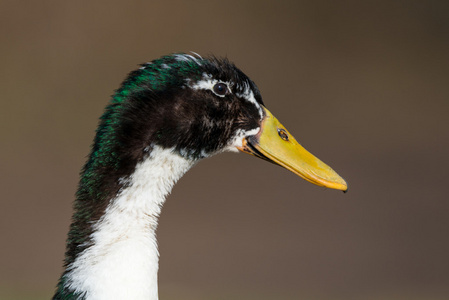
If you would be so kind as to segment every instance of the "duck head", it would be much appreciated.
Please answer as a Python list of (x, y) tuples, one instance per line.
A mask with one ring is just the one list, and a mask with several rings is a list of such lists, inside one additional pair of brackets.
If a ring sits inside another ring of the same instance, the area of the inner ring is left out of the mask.
[[(242, 151), (286, 168), (308, 181), (317, 185), (339, 190), (347, 191), (347, 184), (334, 170), (304, 149), (264, 105), (260, 92), (255, 83), (227, 59), (218, 59), (214, 57), (203, 58), (198, 55), (174, 54), (142, 65), (140, 69), (132, 72), (115, 95), (103, 118), (106, 122), (114, 114), (120, 114), (120, 125), (106, 124), (99, 128), (100, 138), (103, 133), (108, 136), (109, 127), (116, 127), (114, 137), (119, 139), (115, 145), (120, 148), (114, 150), (115, 155), (127, 155), (132, 161), (139, 161), (155, 146), (171, 149), (183, 157), (194, 161), (225, 151)], [(121, 145), (127, 148), (120, 151)]]
[(75, 202), (73, 221), (69, 230), (64, 273), (61, 277), (54, 299), (158, 299), (157, 292), (158, 253), (156, 245), (155, 232), (161, 207), (173, 184), (197, 161), (224, 151), (241, 151), (284, 167), (310, 182), (320, 186), (346, 191), (347, 184), (335, 171), (305, 150), (269, 111), (265, 108), (258, 88), (247, 76), (226, 59), (204, 58), (197, 55), (176, 54), (163, 57), (146, 64), (130, 74), (113, 96), (101, 119), (89, 157), (82, 171)]

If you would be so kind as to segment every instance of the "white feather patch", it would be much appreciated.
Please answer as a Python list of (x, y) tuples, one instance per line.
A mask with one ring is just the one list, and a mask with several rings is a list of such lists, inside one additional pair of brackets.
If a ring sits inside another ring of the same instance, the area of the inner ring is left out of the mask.
[(198, 81), (194, 84), (189, 86), (193, 89), (196, 90), (200, 89), (212, 91), (214, 94), (220, 97), (225, 97), (225, 95), (216, 94), (213, 88), (214, 88), (215, 84), (219, 83), (223, 83), (226, 85), (229, 92), (230, 93), (232, 92), (232, 88), (231, 90), (233, 84), (230, 82), (225, 81), (221, 81), (212, 78), (212, 75), (204, 73), (203, 75), (203, 79)]
[(244, 138), (258, 134), (260, 130), (260, 127), (250, 130), (246, 131), (242, 129), (238, 130), (232, 139), (230, 144), (229, 145), (225, 150), (233, 152), (237, 152), (240, 151), (236, 148), (238, 147), (242, 147)]
[[(199, 59), (197, 58), (192, 55), (186, 54), (175, 54), (174, 56), (177, 61), (186, 61), (184, 62), (192, 61), (198, 65), (200, 66), (202, 65)], [(201, 57), (200, 58), (201, 60)]]
[(262, 108), (255, 98), (254, 95), (254, 94), (249, 85), (246, 81), (244, 84), (244, 86), (243, 93), (236, 93), (236, 96), (243, 98), (255, 105), (258, 110), (261, 120), (263, 117), (263, 112)]

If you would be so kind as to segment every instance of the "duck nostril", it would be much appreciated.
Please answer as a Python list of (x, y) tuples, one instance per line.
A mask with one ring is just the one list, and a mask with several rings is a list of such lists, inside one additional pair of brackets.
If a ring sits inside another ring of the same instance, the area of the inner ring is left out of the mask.
[(287, 134), (286, 130), (281, 128), (282, 129), (278, 129), (278, 133), (281, 138), (285, 141), (288, 141), (289, 139), (288, 132)]

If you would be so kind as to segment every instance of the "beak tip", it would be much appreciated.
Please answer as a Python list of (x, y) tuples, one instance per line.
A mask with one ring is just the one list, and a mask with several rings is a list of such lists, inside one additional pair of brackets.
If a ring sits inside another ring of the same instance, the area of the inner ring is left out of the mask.
[(342, 182), (343, 188), (340, 189), (343, 191), (343, 193), (347, 193), (349, 189), (348, 190), (348, 185), (346, 181), (343, 179), (343, 184)]
[(332, 188), (337, 189), (342, 191), (343, 193), (347, 193), (348, 191), (348, 187), (346, 183), (347, 182), (337, 185), (339, 186), (329, 187)]

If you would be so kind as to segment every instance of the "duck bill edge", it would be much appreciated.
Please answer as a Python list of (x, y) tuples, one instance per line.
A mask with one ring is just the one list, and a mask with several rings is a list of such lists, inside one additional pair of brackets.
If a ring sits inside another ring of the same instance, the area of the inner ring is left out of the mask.
[(272, 115), (270, 111), (263, 107), (265, 116), (261, 123), (261, 127), (258, 134), (244, 138), (242, 142), (242, 146), (236, 148), (245, 153), (250, 154), (283, 167), (291, 171), (302, 178), (316, 185), (338, 190), (347, 191), (348, 187), (347, 182), (331, 168), (309, 152), (297, 142), (294, 138), (276, 118)]

